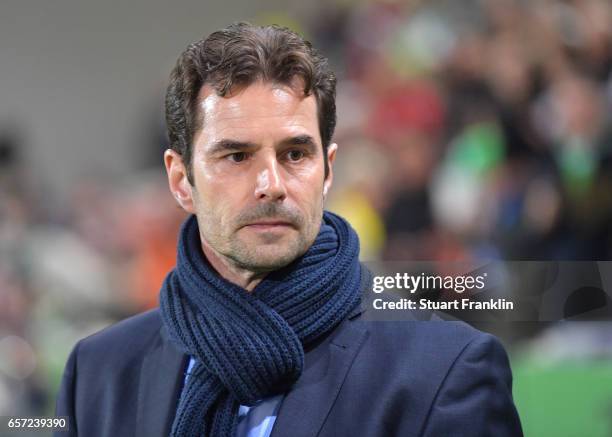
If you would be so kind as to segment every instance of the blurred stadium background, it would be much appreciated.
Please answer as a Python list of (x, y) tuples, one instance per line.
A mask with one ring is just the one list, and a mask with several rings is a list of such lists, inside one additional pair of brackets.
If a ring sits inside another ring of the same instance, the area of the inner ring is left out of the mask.
[[(551, 0), (313, 1), (225, 1), (217, 5), (194, 0), (109, 2), (3, 0), (0, 13), (0, 415), (51, 414), (66, 357), (75, 341), (117, 320), (155, 306), (160, 283), (174, 263), (177, 228), (184, 217), (166, 189), (161, 154), (166, 147), (162, 106), (165, 81), (177, 57), (188, 43), (234, 21), (283, 24), (303, 34), (330, 59), (339, 77), (336, 181), (328, 207), (346, 216), (361, 236), (363, 260), (612, 260), (612, 3), (606, 0)], [(514, 393), (527, 436), (612, 436), (612, 329), (606, 321), (593, 322), (523, 323), (492, 327), (508, 347), (515, 377)]]

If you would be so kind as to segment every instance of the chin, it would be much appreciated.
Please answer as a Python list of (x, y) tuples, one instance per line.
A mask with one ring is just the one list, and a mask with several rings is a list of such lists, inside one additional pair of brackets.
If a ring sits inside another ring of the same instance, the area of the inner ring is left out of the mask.
[(277, 247), (263, 247), (259, 246), (253, 251), (249, 251), (250, 253), (246, 256), (240, 257), (243, 259), (237, 260), (242, 267), (249, 270), (254, 271), (268, 272), (280, 269), (288, 265), (303, 254), (305, 252), (294, 247), (285, 247), (281, 248)]
[(267, 256), (264, 254), (257, 255), (257, 264), (259, 264), (261, 268), (270, 271), (277, 270), (284, 267), (288, 265), (300, 256), (301, 254), (293, 252), (288, 253), (280, 254), (271, 254)]

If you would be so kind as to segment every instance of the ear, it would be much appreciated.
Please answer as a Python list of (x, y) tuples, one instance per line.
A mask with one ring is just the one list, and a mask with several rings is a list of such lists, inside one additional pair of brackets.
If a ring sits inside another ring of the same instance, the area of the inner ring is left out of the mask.
[(324, 197), (326, 196), (333, 182), (333, 163), (334, 163), (338, 146), (336, 143), (331, 143), (328, 148), (327, 152), (328, 166), (328, 174), (324, 182), (323, 193)]
[(187, 177), (187, 171), (180, 154), (173, 150), (167, 149), (164, 154), (164, 162), (168, 179), (169, 188), (173, 196), (184, 210), (194, 215), (195, 211), (193, 197), (193, 187), (190, 183)]

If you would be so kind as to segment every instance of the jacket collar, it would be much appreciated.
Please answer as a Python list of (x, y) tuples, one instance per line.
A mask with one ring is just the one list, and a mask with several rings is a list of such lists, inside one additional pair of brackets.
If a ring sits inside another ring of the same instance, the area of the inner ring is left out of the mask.
[(304, 372), (296, 384), (286, 395), (281, 404), (272, 432), (271, 437), (281, 437), (289, 435), (293, 437), (310, 437), (318, 434), (336, 400), (341, 388), (345, 381), (350, 368), (367, 336), (367, 331), (364, 324), (346, 320), (331, 337), (306, 354)]
[[(272, 430), (271, 437), (281, 437), (289, 435), (293, 437), (309, 437), (318, 434), (337, 399), (337, 397), (360, 348), (367, 338), (367, 330), (364, 324), (353, 321), (364, 312), (363, 305), (357, 305), (345, 320), (325, 339), (313, 349), (306, 352), (304, 370), (300, 378), (292, 389), (285, 396), (280, 407), (276, 421)], [(371, 274), (362, 263), (360, 291), (366, 293), (371, 284)]]
[(140, 375), (136, 424), (136, 436), (156, 437), (166, 437), (170, 434), (170, 430), (178, 404), (178, 400), (182, 389), (188, 356), (180, 351), (169, 339), (165, 327), (161, 326), (160, 332), (149, 353), (144, 357)]

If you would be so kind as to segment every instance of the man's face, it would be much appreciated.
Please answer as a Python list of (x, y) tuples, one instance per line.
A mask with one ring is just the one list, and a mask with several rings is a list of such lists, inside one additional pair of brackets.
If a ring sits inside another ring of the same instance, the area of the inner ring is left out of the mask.
[(304, 253), (314, 241), (321, 225), (324, 194), (330, 186), (332, 178), (331, 165), (334, 159), (336, 146), (331, 144), (328, 151), (330, 169), (327, 179), (324, 174), (324, 158), (318, 123), (316, 101), (313, 95), (304, 97), (300, 82), (290, 86), (258, 82), (234, 91), (229, 96), (221, 97), (209, 86), (202, 87), (199, 110), (204, 126), (194, 137), (193, 150), (193, 187), (188, 187), (187, 202), (180, 202), (185, 209), (197, 215), (203, 247), (206, 254), (211, 251), (237, 267), (254, 272), (266, 272), (285, 266)]

